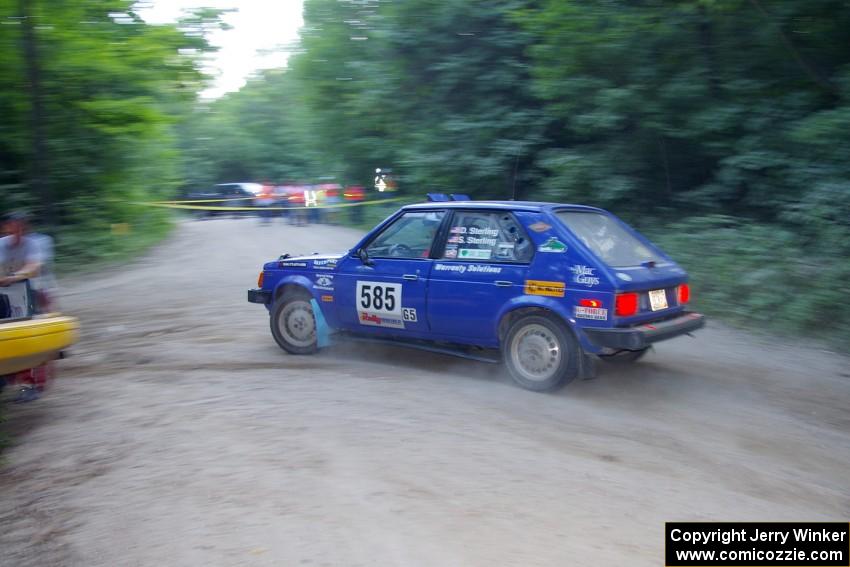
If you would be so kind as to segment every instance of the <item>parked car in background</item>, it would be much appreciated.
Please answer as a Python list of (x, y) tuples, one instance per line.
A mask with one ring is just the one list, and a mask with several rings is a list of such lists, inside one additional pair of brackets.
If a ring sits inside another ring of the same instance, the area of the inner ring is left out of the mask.
[(210, 210), (193, 210), (194, 214), (200, 218), (205, 218), (220, 215), (238, 215), (255, 214), (249, 211), (233, 211), (228, 208), (242, 208), (255, 206), (255, 197), (262, 189), (262, 185), (258, 183), (224, 183), (215, 185), (207, 189), (187, 193), (181, 200), (188, 201), (195, 201), (198, 206), (210, 207)]

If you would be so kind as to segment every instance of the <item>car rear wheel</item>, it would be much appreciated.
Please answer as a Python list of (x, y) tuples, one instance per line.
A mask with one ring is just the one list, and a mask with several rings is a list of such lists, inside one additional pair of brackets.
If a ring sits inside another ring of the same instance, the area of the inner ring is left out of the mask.
[(524, 388), (535, 391), (552, 391), (562, 387), (577, 377), (579, 370), (580, 347), (568, 329), (556, 318), (545, 315), (526, 315), (519, 318), (511, 324), (502, 346), (503, 356), (511, 376), (516, 383)]
[(300, 295), (290, 295), (279, 299), (274, 305), (270, 314), (270, 325), (272, 334), (279, 347), (292, 354), (311, 354), (317, 351), (317, 343), (316, 322), (311, 303), (310, 298)]

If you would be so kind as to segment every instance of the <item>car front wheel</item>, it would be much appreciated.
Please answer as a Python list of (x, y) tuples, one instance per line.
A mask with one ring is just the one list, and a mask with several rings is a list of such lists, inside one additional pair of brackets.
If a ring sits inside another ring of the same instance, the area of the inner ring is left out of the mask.
[(274, 305), (270, 314), (270, 325), (272, 334), (279, 347), (292, 354), (311, 354), (317, 351), (317, 343), (316, 322), (311, 303), (310, 298), (300, 295), (280, 298)]
[(504, 359), (513, 380), (524, 388), (535, 391), (552, 391), (562, 387), (577, 377), (579, 370), (580, 347), (570, 331), (556, 317), (535, 314), (522, 316), (511, 324), (502, 347)]

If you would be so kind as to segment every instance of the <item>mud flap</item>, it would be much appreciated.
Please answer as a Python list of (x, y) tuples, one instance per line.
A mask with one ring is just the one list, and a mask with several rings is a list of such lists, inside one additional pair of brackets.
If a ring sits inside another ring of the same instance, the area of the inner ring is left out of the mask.
[(330, 331), (326, 321), (317, 301), (315, 299), (311, 299), (311, 306), (313, 311), (316, 324), (317, 346), (320, 349), (331, 345), (330, 337)]
[(598, 367), (598, 358), (594, 355), (582, 351), (579, 361), (579, 376), (581, 380), (590, 380), (596, 378)]

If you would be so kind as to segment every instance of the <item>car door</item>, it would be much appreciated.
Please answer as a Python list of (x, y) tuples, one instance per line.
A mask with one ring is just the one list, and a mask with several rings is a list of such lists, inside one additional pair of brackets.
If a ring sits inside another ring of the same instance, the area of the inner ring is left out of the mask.
[(426, 313), (426, 303), (428, 280), (434, 260), (430, 258), (434, 241), (445, 215), (445, 210), (406, 211), (368, 241), (361, 248), (360, 257), (350, 255), (340, 262), (335, 278), (336, 304), (338, 320), (343, 328), (365, 334), (405, 336), (425, 336), (429, 329)]
[(534, 247), (524, 229), (510, 211), (478, 210), (454, 210), (448, 224), (448, 237), (431, 272), (427, 301), (429, 321), (432, 333), (448, 340), (478, 344), (497, 343), (495, 317), (502, 305), (523, 294), (529, 264), (534, 254)]

